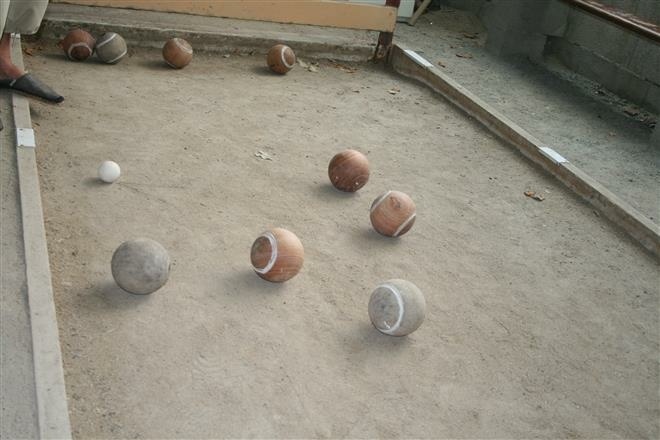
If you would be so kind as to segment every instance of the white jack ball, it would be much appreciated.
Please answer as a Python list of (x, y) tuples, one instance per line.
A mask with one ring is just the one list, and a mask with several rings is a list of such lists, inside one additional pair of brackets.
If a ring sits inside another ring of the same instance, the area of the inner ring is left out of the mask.
[(110, 161), (105, 161), (98, 167), (98, 176), (101, 181), (108, 183), (112, 183), (116, 181), (120, 177), (121, 171), (119, 166), (116, 162)]

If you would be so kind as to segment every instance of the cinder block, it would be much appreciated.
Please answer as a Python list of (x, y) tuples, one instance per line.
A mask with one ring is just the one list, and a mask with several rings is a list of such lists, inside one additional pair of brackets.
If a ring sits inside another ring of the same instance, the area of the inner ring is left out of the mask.
[(543, 34), (556, 37), (565, 35), (568, 25), (568, 18), (571, 8), (565, 3), (557, 1), (548, 3), (542, 21), (540, 31)]
[(653, 23), (660, 23), (660, 7), (658, 7), (658, 0), (636, 0), (636, 9), (634, 10), (634, 14), (646, 21)]
[(484, 4), (487, 0), (444, 0), (443, 4), (453, 8), (461, 10), (465, 10), (477, 15)]
[(629, 70), (657, 85), (660, 85), (660, 47), (655, 43), (645, 39), (638, 39), (634, 50), (628, 54), (628, 58), (627, 63), (623, 65)]
[(542, 57), (547, 38), (545, 35), (537, 34), (530, 34), (518, 31), (516, 32), (510, 30), (494, 33), (490, 33), (486, 42), (486, 49), (493, 54), (504, 56), (522, 54), (526, 55), (533, 59), (539, 59)]
[(643, 104), (643, 107), (660, 114), (660, 86), (651, 84)]
[(521, 0), (499, 0), (484, 3), (479, 13), (479, 17), (490, 33), (492, 29), (496, 31), (506, 31), (512, 29), (519, 29), (522, 25), (521, 11), (525, 8)]
[(568, 10), (562, 6), (551, 0), (536, 0), (532, 2), (525, 0), (492, 0), (483, 4), (479, 12), (479, 16), (488, 31), (487, 49), (492, 53), (500, 55), (525, 54), (534, 59), (540, 59), (543, 54), (548, 35), (563, 34)]
[(627, 61), (628, 56), (636, 44), (638, 37), (631, 33), (580, 10), (573, 9), (569, 14), (568, 19), (568, 27), (564, 37), (569, 41), (599, 54), (608, 59), (618, 63), (623, 64)]
[(640, 78), (633, 73), (621, 67), (617, 69), (616, 76), (610, 85), (603, 84), (618, 95), (633, 102), (643, 106), (647, 98), (651, 84), (647, 81)]
[(551, 47), (554, 52), (564, 64), (576, 72), (601, 84), (610, 89), (615, 86), (615, 82), (617, 77), (617, 69), (615, 65), (592, 51), (585, 48), (579, 45), (571, 43), (563, 39), (556, 39)]

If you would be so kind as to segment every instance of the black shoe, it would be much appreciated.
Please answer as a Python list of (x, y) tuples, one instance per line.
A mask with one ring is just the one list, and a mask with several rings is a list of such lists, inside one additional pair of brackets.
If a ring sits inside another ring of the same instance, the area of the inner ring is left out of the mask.
[(30, 73), (26, 73), (17, 79), (6, 79), (0, 80), (0, 88), (10, 89), (31, 96), (37, 97), (46, 101), (56, 103), (63, 102), (64, 98), (49, 87), (40, 81)]

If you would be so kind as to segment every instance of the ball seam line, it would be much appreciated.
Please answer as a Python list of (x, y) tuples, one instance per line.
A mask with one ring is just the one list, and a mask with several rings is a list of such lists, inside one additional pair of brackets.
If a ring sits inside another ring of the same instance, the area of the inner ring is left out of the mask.
[(377, 208), (392, 192), (393, 191), (389, 190), (378, 199), (377, 200), (373, 205), (369, 211), (373, 213)]
[(404, 228), (412, 221), (415, 219), (416, 215), (416, 213), (413, 213), (410, 217), (397, 228), (393, 236), (395, 237), (399, 236), (399, 235)]
[(280, 52), (281, 60), (284, 65), (289, 69), (293, 68), (293, 64), (290, 64), (286, 61), (284, 53), (287, 48), (286, 46), (282, 46)]
[(393, 285), (389, 283), (385, 283), (378, 287), (384, 288), (390, 291), (394, 296), (397, 302), (399, 308), (397, 320), (394, 325), (389, 328), (385, 330), (380, 330), (384, 333), (388, 334), (392, 334), (400, 328), (403, 319), (404, 311), (404, 306), (402, 298), (397, 288)]
[(181, 39), (175, 38), (174, 41), (175, 44), (183, 51), (189, 54), (193, 54), (193, 50), (191, 47), (190, 49), (185, 46), (178, 41)]
[(116, 62), (122, 58), (127, 54), (127, 50), (124, 50), (120, 55), (112, 59), (107, 61), (107, 63), (111, 64), (115, 62)]
[(111, 37), (106, 40), (96, 44), (96, 47), (97, 49), (103, 46), (113, 40), (119, 34), (114, 33)]
[(267, 274), (274, 266), (278, 256), (277, 241), (275, 237), (272, 232), (268, 231), (256, 239), (258, 239), (263, 237), (267, 238), (271, 246), (271, 255), (268, 263), (265, 267), (261, 268), (257, 268), (253, 266), (255, 271), (260, 274)]
[(78, 42), (71, 45), (70, 45), (68, 51), (67, 49), (67, 54), (70, 59), (74, 59), (73, 58), (71, 54), (72, 50), (78, 47), (85, 47), (90, 51), (90, 55), (92, 54), (92, 50), (86, 42)]

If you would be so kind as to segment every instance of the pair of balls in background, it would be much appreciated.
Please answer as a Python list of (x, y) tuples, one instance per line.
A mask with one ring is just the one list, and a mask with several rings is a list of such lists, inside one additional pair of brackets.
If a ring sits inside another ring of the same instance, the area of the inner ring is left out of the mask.
[[(394, 279), (381, 284), (372, 292), (368, 306), (368, 313), (371, 321), (375, 328), (385, 334), (393, 336), (405, 336), (418, 329), (424, 320), (426, 311), (426, 304), (424, 296), (420, 289), (408, 280)], [(251, 262), (254, 270), (261, 278), (273, 282), (284, 282), (294, 277), (302, 267), (304, 259), (304, 251), (302, 243), (293, 232), (280, 228), (274, 228), (261, 234), (254, 242), (251, 249)]]
[(110, 64), (116, 64), (127, 55), (127, 46), (125, 41), (119, 34), (112, 32), (105, 33), (100, 38), (96, 39), (89, 33), (82, 29), (74, 29), (67, 33), (67, 35), (60, 41), (60, 45), (69, 59), (75, 61), (83, 61), (89, 58), (95, 52), (98, 58), (105, 63)]
[[(409, 231), (415, 222), (416, 214), (416, 208), (412, 199), (405, 193), (398, 191), (387, 191), (375, 199), (370, 210), (370, 220), (375, 230), (384, 236), (397, 237)], [(355, 150), (349, 149), (336, 154), (331, 160), (328, 167), (328, 174), (330, 181), (334, 187), (342, 191), (349, 192), (356, 192), (368, 182), (370, 174), (369, 162), (365, 155)]]
[[(162, 287), (168, 281), (170, 270), (170, 257), (164, 247), (156, 241), (144, 237), (124, 242), (114, 251), (111, 262), (111, 272), (117, 284), (125, 291), (135, 294), (150, 294)], [(295, 276), (302, 267), (304, 259), (304, 249), (302, 243), (294, 233), (282, 228), (274, 228), (263, 233), (254, 241), (251, 251), (251, 260), (254, 270), (261, 278), (273, 282), (284, 282)]]
[[(150, 294), (162, 287), (168, 281), (170, 270), (170, 257), (164, 247), (156, 241), (144, 237), (124, 242), (114, 251), (111, 262), (111, 272), (116, 283), (124, 290), (133, 294)], [(261, 278), (273, 282), (284, 282), (295, 276), (302, 267), (304, 259), (304, 249), (302, 243), (294, 233), (282, 228), (274, 228), (261, 234), (252, 245), (251, 254), (251, 259), (254, 270)]]
[[(157, 290), (164, 285), (169, 277), (170, 267), (170, 258), (164, 247), (155, 241), (143, 238), (123, 242), (114, 252), (111, 263), (111, 269), (113, 277), (118, 285), (125, 291), (135, 294), (149, 294)], [(302, 243), (294, 233), (282, 228), (273, 228), (261, 234), (254, 242), (251, 249), (251, 260), (254, 271), (263, 279), (273, 282), (284, 282), (295, 276), (301, 270), (304, 260), (304, 249)]]

